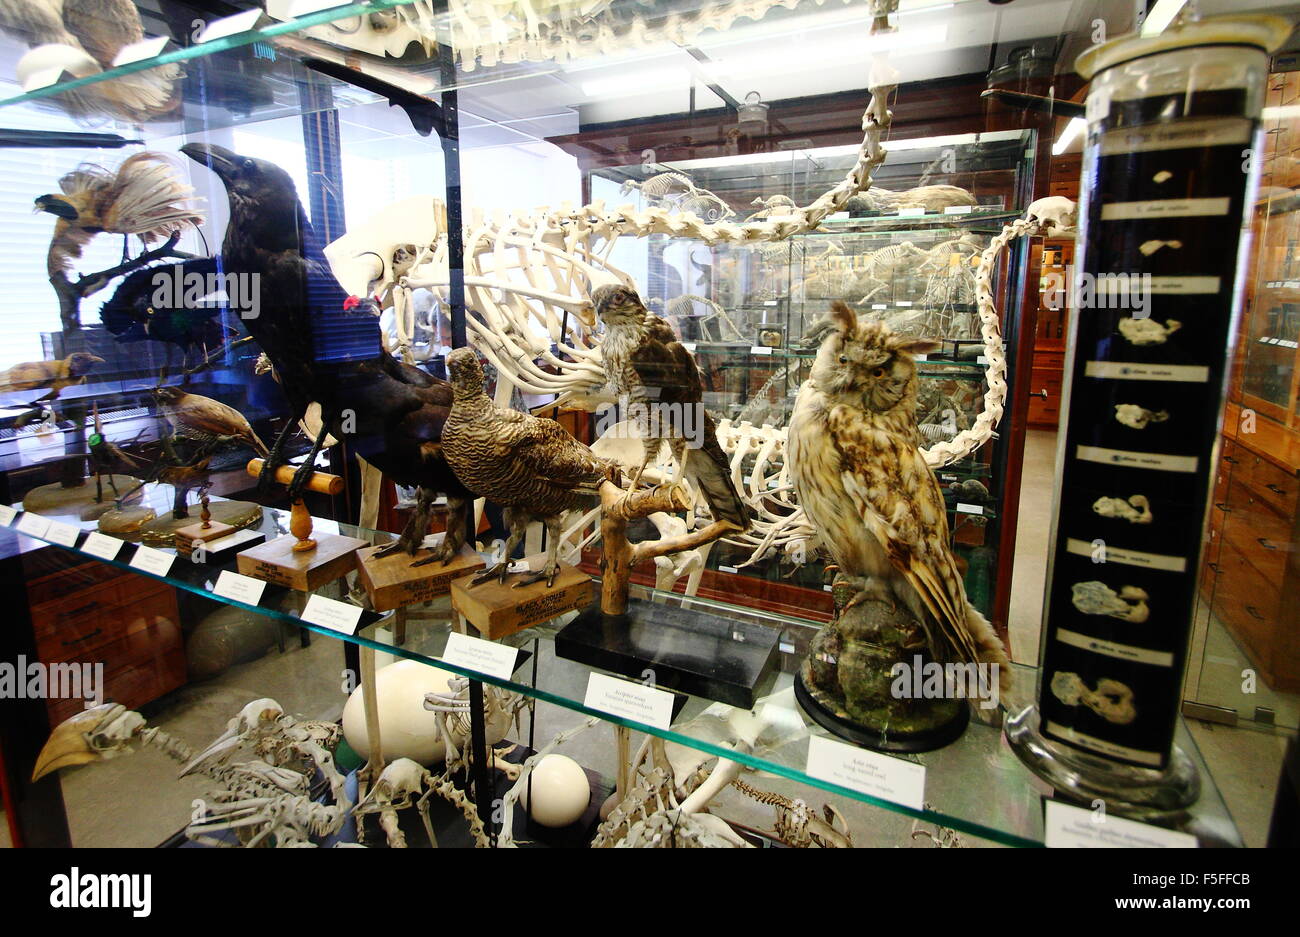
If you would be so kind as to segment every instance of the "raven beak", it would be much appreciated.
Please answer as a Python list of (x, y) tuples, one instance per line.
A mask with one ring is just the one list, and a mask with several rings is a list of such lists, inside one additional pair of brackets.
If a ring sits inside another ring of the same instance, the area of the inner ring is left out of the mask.
[(61, 197), (53, 195), (43, 195), (35, 200), (36, 211), (42, 211), (53, 214), (65, 220), (76, 220), (78, 216), (78, 211), (73, 205)]
[(224, 181), (232, 178), (235, 173), (239, 159), (238, 155), (226, 148), (215, 144), (197, 143), (188, 143), (180, 147), (180, 151), (193, 160), (208, 167)]

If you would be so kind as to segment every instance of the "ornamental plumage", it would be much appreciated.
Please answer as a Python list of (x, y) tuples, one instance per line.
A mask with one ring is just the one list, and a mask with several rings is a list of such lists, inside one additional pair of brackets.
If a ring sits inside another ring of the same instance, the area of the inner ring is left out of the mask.
[(447, 366), (454, 397), (450, 413), (442, 428), (442, 452), (461, 483), (476, 495), (503, 506), (510, 534), (501, 562), (474, 579), (475, 584), (496, 576), (503, 582), (510, 566), (510, 557), (530, 522), (542, 521), (548, 530), (548, 558), (545, 568), (515, 583), (516, 587), (545, 578), (551, 587), (557, 574), (562, 515), (569, 510), (590, 506), (602, 482), (616, 477), (617, 471), (608, 461), (599, 458), (555, 421), (495, 406), (483, 391), (484, 379), (480, 362), (472, 349), (460, 347), (447, 356)]
[(600, 348), (608, 382), (630, 411), (629, 418), (636, 426), (644, 442), (644, 458), (632, 481), (633, 489), (645, 468), (656, 458), (663, 443), (667, 442), (676, 461), (678, 478), (684, 473), (703, 495), (715, 520), (726, 520), (742, 531), (750, 527), (744, 504), (732, 479), (730, 462), (717, 440), (715, 424), (702, 405), (702, 384), (697, 364), (689, 351), (679, 342), (667, 321), (649, 312), (634, 290), (618, 285), (602, 285), (592, 292), (593, 305), (606, 330)]
[(998, 664), (1003, 691), (1010, 686), (1010, 667), (1005, 648), (987, 620), (969, 604), (951, 547), (942, 490), (925, 460), (916, 423), (917, 378), (913, 355), (934, 349), (931, 342), (902, 338), (880, 323), (860, 324), (847, 304), (833, 303), (831, 328), (822, 343), (808, 379), (799, 392), (789, 428), (791, 471), (801, 504), (842, 574), (855, 581), (860, 596), (902, 603), (925, 628), (936, 660)]

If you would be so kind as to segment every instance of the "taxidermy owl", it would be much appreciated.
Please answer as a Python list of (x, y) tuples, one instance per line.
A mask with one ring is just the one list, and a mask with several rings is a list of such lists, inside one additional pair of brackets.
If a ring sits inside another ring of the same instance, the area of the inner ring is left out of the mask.
[(969, 604), (950, 543), (942, 490), (923, 456), (916, 418), (918, 376), (912, 355), (934, 349), (932, 342), (901, 337), (879, 322), (860, 324), (848, 306), (838, 301), (832, 304), (831, 326), (821, 344), (808, 381), (801, 386), (789, 427), (791, 469), (800, 502), (835, 562), (859, 590), (850, 604), (872, 598), (903, 604), (926, 630), (933, 656), (940, 661), (997, 663), (1003, 691), (1009, 688), (1010, 670), (1006, 650), (988, 621)]

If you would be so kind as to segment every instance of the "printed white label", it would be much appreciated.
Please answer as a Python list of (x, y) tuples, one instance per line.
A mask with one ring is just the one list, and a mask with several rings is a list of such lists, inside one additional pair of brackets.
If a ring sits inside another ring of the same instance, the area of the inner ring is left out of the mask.
[(768, 301), (764, 301), (763, 305), (768, 306), (774, 306), (778, 305), (778, 300), (770, 300)]
[(1184, 119), (1161, 124), (1110, 131), (1104, 134), (1101, 143), (1101, 156), (1107, 156), (1176, 149), (1195, 149), (1200, 153), (1205, 147), (1236, 144), (1247, 145), (1251, 142), (1251, 122), (1245, 118), (1210, 117), (1201, 119)]
[(194, 44), (201, 44), (223, 38), (253, 29), (262, 15), (261, 9), (252, 9), (244, 12), (213, 21), (206, 26), (194, 39)]
[(896, 307), (902, 307), (907, 308), (912, 306), (914, 304), (910, 301), (896, 301), (895, 304)]
[(1162, 756), (1156, 752), (1145, 751), (1109, 742), (1078, 731), (1070, 727), (1047, 721), (1044, 725), (1045, 731), (1057, 738), (1066, 740), (1080, 747), (1088, 748), (1101, 753), (1143, 764), (1158, 766)]
[(17, 523), (17, 530), (25, 534), (39, 538), (44, 537), (49, 525), (49, 519), (27, 510)]
[(358, 606), (313, 594), (309, 597), (301, 616), (302, 620), (346, 634), (355, 634), (363, 610)]
[(1203, 366), (1152, 364), (1131, 362), (1087, 361), (1084, 376), (1098, 378), (1203, 383), (1209, 379), (1209, 367)]
[(924, 766), (814, 735), (810, 740), (806, 770), (809, 775), (854, 790), (915, 809), (923, 809), (926, 771)]
[(770, 356), (773, 352), (772, 348), (768, 346), (751, 346), (751, 354), (761, 356), (766, 355)]
[(266, 585), (265, 581), (256, 579), (228, 570), (222, 570), (219, 575), (212, 591), (216, 595), (251, 605), (258, 605)]
[(694, 354), (696, 349), (696, 343), (682, 343), (682, 347), (690, 353)]
[(793, 654), (795, 651), (795, 646), (789, 643), (779, 642), (778, 648), (781, 653), (788, 653)]
[(1173, 199), (1109, 203), (1102, 207), (1101, 220), (1106, 221), (1131, 220), (1155, 218), (1222, 216), (1228, 214), (1230, 199), (1226, 197), (1211, 197), (1213, 198)]
[(11, 506), (0, 504), (0, 525), (10, 526), (17, 516), (17, 510)]
[(1057, 629), (1056, 638), (1063, 644), (1118, 659), (1164, 667), (1172, 666), (1174, 658), (1171, 652), (1157, 651), (1093, 637), (1068, 629)]
[(723, 565), (719, 565), (718, 570), (720, 572), (733, 574), (738, 573), (738, 569), (735, 567)]
[(501, 679), (509, 679), (513, 674), (518, 656), (518, 649), (505, 645), (495, 643), (455, 632), (450, 632), (442, 659), (449, 663)]
[(872, 304), (872, 310), (884, 310), (888, 309), (888, 304)]
[(147, 38), (122, 47), (112, 62), (112, 67), (117, 67), (153, 58), (161, 54), (168, 41), (168, 36)]
[(1077, 449), (1077, 459), (1088, 461), (1125, 466), (1192, 473), (1197, 470), (1198, 458), (1193, 456), (1179, 456), (1118, 450), (1102, 447), (1079, 445)]
[(913, 360), (917, 362), (924, 362), (928, 360), (928, 354), (913, 354)]
[(981, 355), (976, 358), (976, 363), (980, 365), (988, 365), (989, 361), (988, 357), (984, 355)]
[(81, 532), (80, 528), (72, 524), (50, 520), (44, 537), (51, 542), (66, 547), (74, 547)]
[(656, 688), (597, 673), (591, 673), (583, 703), (589, 708), (636, 721), (656, 728), (667, 729), (671, 726), (673, 699), (673, 694)]
[(157, 576), (165, 576), (170, 569), (176, 556), (145, 545), (139, 545), (129, 564), (132, 567)]
[[(1177, 572), (1183, 572), (1186, 568), (1186, 559), (1182, 557), (1150, 553), (1111, 546), (1107, 543), (1104, 547), (1104, 562)], [(1091, 542), (1073, 538), (1067, 538), (1067, 552), (1083, 556), (1092, 556), (1095, 548)]]
[(958, 502), (955, 507), (956, 511), (970, 514), (981, 515), (985, 512), (982, 506), (963, 503)]
[(87, 537), (81, 548), (82, 552), (106, 560), (112, 560), (116, 558), (124, 541), (93, 530)]
[(1195, 848), (1199, 845), (1196, 837), (1186, 833), (1153, 826), (1109, 814), (1100, 814), (1092, 810), (1056, 801), (1047, 801), (1045, 817), (1045, 845), (1049, 848)]
[(925, 215), (926, 211), (924, 207), (916, 207), (912, 208), (899, 208), (896, 214), (900, 217), (917, 217)]
[(974, 206), (966, 205), (962, 205), (960, 206), (948, 206), (944, 208), (944, 213), (949, 215), (968, 214), (972, 212)]
[[(1211, 276), (1153, 276), (1150, 281), (1149, 292), (1154, 295), (1214, 295), (1220, 291), (1221, 281), (1219, 277)], [(1109, 291), (1112, 281), (1108, 281), (1106, 287)]]

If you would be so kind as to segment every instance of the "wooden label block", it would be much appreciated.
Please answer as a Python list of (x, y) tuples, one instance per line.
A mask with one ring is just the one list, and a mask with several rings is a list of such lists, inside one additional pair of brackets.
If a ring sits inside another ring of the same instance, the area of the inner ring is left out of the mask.
[(315, 550), (299, 553), (293, 551), (297, 538), (291, 535), (283, 536), (245, 551), (237, 556), (238, 571), (242, 574), (305, 592), (312, 592), (350, 572), (355, 567), (357, 550), (369, 545), (366, 540), (334, 534), (321, 534), (313, 538), (318, 542)]
[(428, 555), (428, 551), (421, 551), (415, 557), (400, 551), (381, 558), (373, 555), (388, 545), (362, 548), (358, 553), (358, 579), (366, 590), (374, 610), (381, 612), (423, 602), (448, 593), (453, 580), (484, 568), (485, 564), (481, 557), (467, 546), (446, 565), (437, 560), (425, 565), (412, 567), (412, 563)]
[[(513, 586), (520, 578), (519, 573), (512, 573), (503, 585), (495, 579), (476, 585), (472, 584), (472, 576), (461, 578), (451, 584), (452, 604), (485, 638), (496, 639), (542, 623), (568, 611), (585, 608), (594, 600), (595, 588), (590, 576), (571, 566), (560, 565), (553, 587), (548, 588), (544, 580), (518, 588)], [(529, 564), (539, 567), (545, 563), (545, 555), (528, 558)]]
[(194, 541), (200, 541), (205, 543), (228, 536), (237, 530), (231, 525), (214, 521), (205, 529), (200, 521), (177, 530), (174, 535), (175, 546), (179, 555), (188, 556), (193, 548)]

